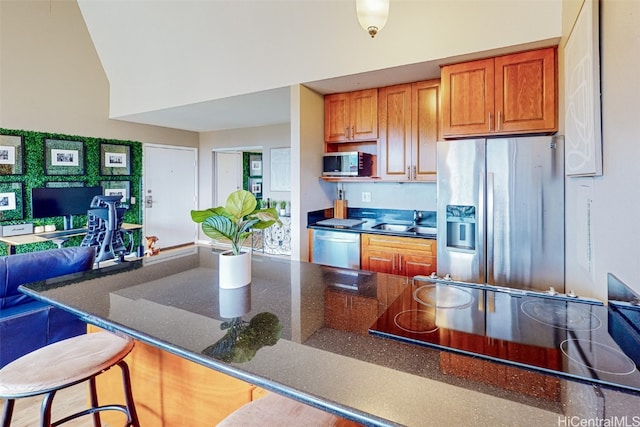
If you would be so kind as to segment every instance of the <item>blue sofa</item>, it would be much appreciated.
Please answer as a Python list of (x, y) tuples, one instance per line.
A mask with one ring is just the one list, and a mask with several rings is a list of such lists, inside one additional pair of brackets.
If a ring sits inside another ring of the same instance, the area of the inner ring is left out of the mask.
[(86, 324), (70, 313), (34, 299), (17, 291), (19, 285), (92, 269), (95, 257), (95, 247), (69, 247), (0, 257), (0, 367), (31, 351), (57, 341), (81, 334), (86, 332)]

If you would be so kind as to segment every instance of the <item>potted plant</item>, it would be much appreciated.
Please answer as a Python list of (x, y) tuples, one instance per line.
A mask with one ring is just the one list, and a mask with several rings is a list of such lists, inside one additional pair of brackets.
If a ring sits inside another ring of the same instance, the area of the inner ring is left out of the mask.
[(273, 208), (257, 209), (257, 200), (251, 192), (241, 189), (235, 191), (229, 195), (226, 201), (226, 205), (204, 210), (191, 210), (191, 217), (194, 222), (201, 223), (203, 233), (213, 239), (230, 241), (232, 250), (221, 253), (219, 259), (219, 284), (221, 288), (236, 288), (249, 284), (251, 280), (251, 251), (242, 252), (242, 246), (246, 239), (250, 237), (255, 230), (264, 229), (276, 223), (280, 223), (277, 211)]
[(33, 223), (34, 226), (33, 233), (42, 233), (45, 231), (44, 228), (44, 222), (41, 220), (34, 220)]
[(279, 202), (280, 210), (279, 212), (280, 216), (285, 216), (286, 214), (287, 201), (284, 200)]

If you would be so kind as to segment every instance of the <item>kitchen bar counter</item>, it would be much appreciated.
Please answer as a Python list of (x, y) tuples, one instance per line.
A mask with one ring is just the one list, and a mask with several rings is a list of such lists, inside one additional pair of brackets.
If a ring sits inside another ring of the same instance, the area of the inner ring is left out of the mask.
[[(214, 370), (364, 424), (421, 426), (432, 425), (523, 425), (554, 426), (571, 416), (589, 419), (626, 416), (630, 422), (640, 415), (640, 396), (591, 384), (562, 379), (517, 368), (505, 375), (500, 364), (463, 355), (451, 359), (451, 353), (370, 335), (366, 330), (411, 281), (405, 277), (336, 268), (254, 255), (251, 293), (219, 291), (217, 284), (217, 255), (211, 248), (195, 247), (175, 252), (173, 256), (147, 258), (76, 275), (22, 286), (23, 292), (71, 311), (89, 323), (111, 331), (116, 331)], [(223, 341), (231, 319), (263, 319), (268, 312), (267, 317), (278, 321), (282, 328), (279, 340), (271, 322), (256, 322), (254, 329), (262, 344), (252, 346), (252, 351), (233, 352), (216, 350), (211, 345)], [(539, 393), (541, 382), (558, 388), (556, 393)], [(503, 375), (499, 382), (491, 376)]]

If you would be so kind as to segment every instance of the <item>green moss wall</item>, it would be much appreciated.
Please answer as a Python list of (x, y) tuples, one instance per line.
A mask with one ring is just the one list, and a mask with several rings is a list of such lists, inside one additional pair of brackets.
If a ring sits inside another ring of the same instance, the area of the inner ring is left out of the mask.
[[(0, 135), (17, 136), (22, 138), (21, 147), (16, 149), (16, 162), (23, 161), (21, 174), (11, 174), (11, 168), (7, 169), (6, 165), (0, 165), (0, 192), (16, 190), (16, 209), (4, 211), (0, 210), (0, 225), (5, 225), (34, 222), (31, 211), (31, 189), (52, 185), (71, 185), (100, 186), (103, 181), (129, 181), (130, 196), (135, 198), (137, 204), (130, 205), (123, 222), (142, 224), (142, 213), (140, 205), (141, 197), (142, 159), (142, 143), (134, 141), (107, 139), (50, 133), (0, 128)], [(47, 175), (45, 140), (71, 141), (70, 146), (84, 147), (84, 173), (69, 167), (71, 173), (80, 173), (73, 175)], [(102, 144), (110, 144), (109, 152), (129, 152), (130, 169), (128, 175), (120, 174), (112, 175), (108, 173), (120, 173), (120, 167), (116, 169), (101, 167), (101, 148)], [(21, 245), (16, 248), (18, 253), (57, 247), (52, 242), (34, 245)], [(63, 229), (63, 218), (57, 217), (44, 220), (48, 224), (55, 224), (58, 229)], [(74, 227), (82, 227), (86, 222), (86, 216), (75, 216)], [(75, 238), (65, 244), (69, 246), (78, 245), (82, 238)], [(6, 254), (6, 246), (0, 243), (0, 255)]]

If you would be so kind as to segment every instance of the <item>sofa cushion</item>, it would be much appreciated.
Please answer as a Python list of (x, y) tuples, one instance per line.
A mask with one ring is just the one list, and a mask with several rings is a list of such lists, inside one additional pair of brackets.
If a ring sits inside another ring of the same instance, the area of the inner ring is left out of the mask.
[(83, 247), (69, 247), (0, 257), (0, 310), (24, 303), (33, 299), (17, 291), (19, 285), (91, 269), (93, 265), (95, 256), (95, 248)]

